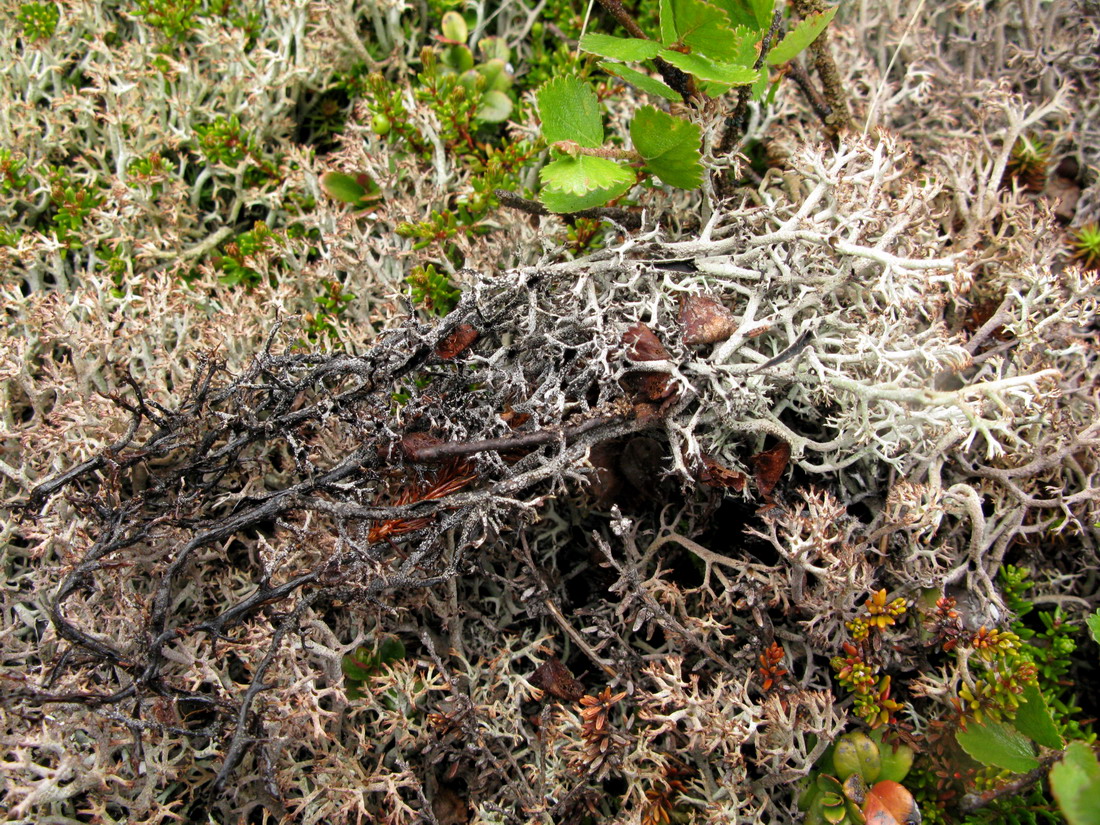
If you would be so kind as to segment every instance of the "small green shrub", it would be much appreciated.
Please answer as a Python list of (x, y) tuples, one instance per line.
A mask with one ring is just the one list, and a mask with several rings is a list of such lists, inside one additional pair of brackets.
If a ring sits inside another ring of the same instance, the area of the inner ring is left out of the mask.
[[(935, 611), (936, 640), (950, 654), (966, 649), (971, 682), (963, 682), (953, 702), (960, 715), (955, 721), (947, 717), (936, 722), (940, 737), (932, 752), (936, 759), (920, 761), (915, 779), (916, 797), (923, 801), (956, 796), (970, 790), (970, 808), (996, 799), (995, 813), (1004, 821), (1035, 823), (1037, 808), (1054, 809), (1040, 788), (1022, 790), (1005, 798), (998, 795), (998, 786), (1050, 763), (1050, 755), (1067, 750), (1067, 743), (1085, 746), (1096, 738), (1089, 724), (1082, 720), (1068, 680), (1078, 629), (1061, 618), (1060, 610), (1038, 614), (1042, 628), (1037, 630), (1026, 619), (1035, 609), (1027, 594), (1032, 587), (1029, 569), (1005, 564), (999, 575), (1006, 604), (1015, 616), (1007, 630), (946, 631), (952, 622), (959, 627), (953, 603), (940, 598)], [(989, 822), (992, 812), (978, 809), (964, 820), (972, 825)], [(930, 808), (930, 821), (946, 821), (944, 808)], [(1065, 775), (1077, 775), (1072, 768)]]
[(413, 301), (423, 306), (431, 313), (438, 316), (446, 315), (456, 306), (461, 293), (446, 274), (437, 271), (434, 264), (415, 266), (407, 279), (411, 289)]
[(199, 25), (203, 5), (201, 0), (138, 0), (136, 14), (150, 26), (160, 31), (169, 39), (179, 41), (187, 40)]
[(316, 306), (315, 312), (308, 313), (305, 318), (305, 330), (309, 342), (315, 344), (326, 336), (333, 336), (337, 333), (339, 323), (351, 304), (356, 298), (355, 294), (346, 291), (341, 283), (331, 279), (323, 284), (325, 292), (312, 298)]
[[(810, 15), (798, 22), (782, 40), (772, 44), (774, 0), (711, 4), (696, 0), (665, 0), (660, 4), (659, 35), (651, 40), (630, 20), (624, 21), (634, 35), (628, 38), (589, 32), (580, 41), (580, 50), (602, 57), (599, 67), (653, 97), (675, 102), (720, 96), (737, 87), (751, 87), (756, 100), (766, 94), (769, 80), (761, 65), (777, 65), (792, 60), (818, 37), (834, 16), (836, 9)], [(701, 129), (697, 124), (649, 105), (638, 108), (629, 128), (632, 151), (606, 146), (597, 95), (585, 82), (574, 76), (559, 76), (539, 88), (538, 103), (543, 135), (553, 151), (552, 161), (541, 171), (541, 203), (553, 212), (568, 213), (603, 205), (625, 194), (648, 174), (671, 186), (690, 190), (702, 184)], [(652, 76), (654, 67), (661, 77)]]
[(22, 192), (30, 185), (33, 179), (29, 173), (25, 172), (26, 159), (5, 148), (0, 148), (0, 193), (11, 195)]
[(60, 18), (60, 9), (56, 3), (49, 3), (34, 2), (21, 5), (16, 16), (17, 21), (22, 28), (23, 37), (32, 42), (47, 40), (53, 36)]
[(1093, 222), (1084, 225), (1070, 231), (1070, 239), (1071, 259), (1079, 262), (1087, 269), (1095, 270), (1100, 269), (1100, 224)]
[(249, 259), (267, 254), (278, 241), (264, 221), (257, 221), (252, 229), (239, 235), (235, 240), (225, 244), (224, 254), (215, 258), (214, 263), (223, 274), (218, 278), (222, 284), (232, 287), (240, 285), (248, 287), (256, 286), (263, 277), (262, 273), (250, 265)]
[(94, 209), (104, 203), (105, 195), (97, 189), (76, 181), (62, 167), (56, 167), (51, 172), (50, 202), (53, 209), (52, 223), (55, 234), (59, 242), (73, 248), (81, 248), (80, 233), (86, 220)]
[(348, 697), (352, 699), (359, 699), (369, 692), (369, 681), (383, 672), (387, 666), (405, 658), (406, 650), (402, 642), (395, 637), (385, 637), (373, 646), (361, 646), (354, 652), (343, 657), (342, 668), (345, 678), (345, 687)]

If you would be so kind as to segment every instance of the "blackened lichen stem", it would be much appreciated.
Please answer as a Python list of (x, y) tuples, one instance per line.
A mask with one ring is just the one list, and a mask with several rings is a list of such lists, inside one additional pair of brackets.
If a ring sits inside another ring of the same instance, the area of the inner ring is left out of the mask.
[(544, 429), (518, 435), (472, 441), (425, 443), (410, 442), (403, 444), (402, 449), (407, 459), (415, 463), (435, 463), (449, 458), (466, 456), (488, 451), (508, 451), (536, 447), (557, 441), (568, 441), (598, 428), (619, 423), (623, 420), (620, 416), (604, 416), (591, 419), (570, 427)]

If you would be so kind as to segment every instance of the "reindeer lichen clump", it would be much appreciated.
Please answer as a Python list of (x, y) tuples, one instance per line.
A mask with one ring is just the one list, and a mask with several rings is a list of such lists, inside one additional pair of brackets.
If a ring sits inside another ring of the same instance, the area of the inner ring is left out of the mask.
[[(933, 209), (938, 190), (906, 179), (904, 152), (882, 141), (805, 151), (794, 188), (764, 187), (764, 206), (717, 212), (695, 240), (666, 241), (655, 231), (580, 260), (475, 277), (452, 313), (435, 325), (411, 321), (382, 335), (363, 356), (277, 353), (274, 341), (237, 377), (211, 362), (175, 409), (152, 404), (138, 389), (118, 399), (133, 421), (120, 443), (37, 490), (31, 503), (45, 525), (70, 512), (83, 522), (49, 603), (57, 635), (84, 653), (57, 669), (48, 688), (24, 686), (25, 695), (88, 708), (69, 718), (128, 724), (165, 748), (181, 739), (210, 755), (214, 789), (226, 789), (242, 771), (269, 770), (277, 783), (290, 782), (305, 750), (314, 764), (370, 753), (380, 762), (358, 781), (392, 803), (447, 783), (426, 766), (446, 763), (467, 778), (469, 798), (562, 814), (583, 803), (585, 777), (630, 776), (623, 809), (643, 810), (675, 778), (711, 817), (783, 817), (783, 799), (767, 790), (802, 775), (843, 727), (825, 657), (840, 655), (846, 628), (879, 586), (904, 594), (947, 582), (998, 603), (992, 581), (1011, 535), (1029, 536), (1047, 516), (1046, 497), (1004, 457), (1039, 450), (1046, 480), (1069, 472), (1068, 459), (1093, 442), (1092, 398), (1064, 384), (1097, 368), (1080, 346), (1039, 347), (1096, 317), (1096, 286), (1079, 270), (1045, 273), (1005, 299), (1000, 312), (1026, 346), (1014, 359), (985, 354), (944, 319), (974, 277), (970, 253), (927, 254), (945, 243)], [(517, 713), (537, 695), (527, 678), (567, 641), (584, 654), (573, 663), (600, 677), (576, 711)], [(759, 537), (776, 552), (776, 564), (762, 563), (743, 537), (714, 534), (714, 478), (754, 479), (766, 507)], [(368, 637), (370, 616), (420, 649), (378, 673), (365, 705), (341, 694), (339, 658)], [(661, 519), (620, 494), (608, 520), (579, 500), (601, 450), (637, 490), (675, 480)], [(685, 343), (683, 305), (702, 296), (722, 304), (731, 320), (722, 341)], [(748, 459), (772, 443), (783, 443), (803, 490), (782, 492)], [(1064, 476), (1063, 508), (1082, 529), (1095, 519), (1095, 487), (1088, 473)], [(298, 778), (289, 804), (349, 816), (347, 804)], [(762, 652), (779, 639), (790, 658), (765, 692), (757, 675)], [(693, 585), (669, 566), (678, 557), (705, 570)], [(570, 619), (568, 604), (583, 595), (584, 621)], [(875, 502), (870, 520), (854, 518), (852, 506)], [(540, 763), (549, 771), (536, 782), (523, 767)], [(685, 753), (708, 754), (704, 763), (684, 764)], [(655, 464), (630, 458), (655, 447)], [(1053, 417), (1062, 429), (1036, 431)]]

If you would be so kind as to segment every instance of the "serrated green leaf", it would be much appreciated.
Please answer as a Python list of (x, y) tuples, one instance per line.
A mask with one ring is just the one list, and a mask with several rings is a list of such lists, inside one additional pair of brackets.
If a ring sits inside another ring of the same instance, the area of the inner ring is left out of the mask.
[(752, 99), (755, 101), (760, 101), (768, 91), (769, 87), (770, 79), (768, 72), (761, 72), (760, 76), (757, 81), (753, 84), (752, 91)]
[(746, 26), (757, 32), (757, 38), (770, 27), (775, 4), (775, 0), (710, 0), (717, 6), (723, 9), (727, 14), (732, 24), (736, 26)]
[(594, 189), (608, 189), (624, 183), (634, 184), (635, 180), (634, 173), (613, 160), (585, 155), (560, 158), (546, 165), (540, 172), (540, 179), (544, 186), (561, 192), (577, 194)]
[(625, 38), (597, 33), (587, 33), (580, 39), (579, 48), (583, 51), (593, 53), (610, 59), (628, 62), (639, 62), (654, 58), (662, 46), (654, 41), (635, 38)]
[(775, 0), (748, 0), (748, 3), (756, 20), (758, 28), (762, 31), (766, 30), (770, 27), (775, 7)]
[(1100, 644), (1100, 608), (1098, 610), (1086, 618), (1086, 624), (1088, 627), (1093, 640), (1099, 644)]
[(770, 65), (778, 65), (791, 60), (811, 45), (834, 17), (838, 7), (834, 7), (823, 12), (812, 14), (799, 21), (787, 34), (768, 54), (766, 60)]
[(677, 38), (672, 7), (672, 0), (659, 0), (659, 21), (660, 27), (661, 43), (665, 45), (670, 45), (676, 42)]
[(548, 164), (539, 172), (543, 187), (540, 193), (540, 200), (549, 210), (560, 213), (573, 212), (602, 205), (628, 191), (635, 182), (636, 178), (633, 172), (609, 159), (581, 155), (574, 157), (563, 157)]
[(567, 214), (602, 206), (625, 193), (630, 188), (628, 183), (625, 187), (608, 190), (599, 189), (588, 192), (583, 195), (577, 195), (546, 189), (542, 190), (539, 197), (541, 203), (552, 212), (560, 214)]
[(1014, 728), (994, 721), (988, 721), (983, 724), (970, 722), (966, 731), (956, 731), (956, 739), (967, 754), (983, 765), (1000, 767), (1018, 773), (1024, 773), (1038, 766), (1031, 741)]
[(326, 172), (320, 178), (319, 182), (322, 190), (330, 197), (341, 202), (351, 204), (358, 204), (366, 193), (366, 188), (360, 184), (352, 176), (337, 172)]
[(732, 34), (727, 14), (720, 8), (704, 0), (672, 0), (673, 16), (678, 41), (687, 44), (696, 52), (717, 59), (724, 59)]
[(714, 98), (719, 97), (729, 92), (732, 87), (728, 84), (718, 83), (708, 81), (704, 81), (697, 84), (698, 89), (709, 98)]
[(649, 94), (677, 102), (682, 100), (681, 96), (660, 80), (621, 64), (605, 62), (597, 64), (604, 71), (629, 83)]
[(1056, 726), (1041, 691), (1034, 685), (1026, 685), (1022, 695), (1022, 700), (1014, 720), (1014, 726), (1022, 733), (1044, 747), (1059, 750), (1064, 747), (1065, 743)]
[(742, 26), (736, 26), (731, 29), (731, 37), (724, 50), (724, 54), (721, 58), (721, 62), (741, 66), (751, 67), (755, 65), (759, 55), (759, 50), (761, 46), (760, 33)]
[(681, 53), (669, 50), (663, 50), (658, 54), (663, 60), (704, 81), (712, 81), (733, 86), (748, 85), (755, 82), (760, 73), (750, 67), (721, 63), (699, 55)]
[(1100, 763), (1089, 745), (1076, 740), (1067, 747), (1062, 761), (1052, 767), (1049, 776), (1051, 789), (1069, 825), (1100, 825), (1100, 805), (1096, 804), (1100, 797)]
[(544, 137), (548, 144), (570, 139), (585, 148), (596, 148), (602, 144), (604, 133), (598, 100), (595, 91), (586, 83), (573, 76), (561, 76), (548, 81), (535, 94)]
[(491, 90), (484, 93), (480, 101), (476, 117), (477, 121), (484, 123), (499, 123), (505, 121), (511, 113), (513, 108), (513, 102), (504, 92), (497, 90)]
[(686, 189), (694, 189), (702, 183), (703, 168), (700, 162), (701, 130), (699, 126), (686, 120), (672, 116), (651, 106), (644, 106), (639, 109), (630, 125), (630, 134), (635, 149), (645, 160), (647, 169), (667, 184)]

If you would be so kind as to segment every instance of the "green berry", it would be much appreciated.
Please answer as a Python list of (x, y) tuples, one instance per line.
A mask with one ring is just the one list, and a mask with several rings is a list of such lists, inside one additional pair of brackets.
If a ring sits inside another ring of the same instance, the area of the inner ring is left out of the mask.
[(895, 782), (901, 782), (909, 772), (914, 760), (914, 751), (906, 745), (900, 744), (895, 747), (888, 743), (879, 747), (880, 765), (879, 781), (889, 780)]
[(374, 115), (371, 121), (371, 129), (376, 135), (383, 136), (387, 135), (391, 131), (392, 125), (391, 120), (384, 114), (381, 113)]
[(855, 731), (841, 737), (836, 743), (833, 755), (834, 773), (842, 781), (857, 772), (868, 784), (877, 780), (880, 770), (880, 759), (878, 746), (863, 732)]

